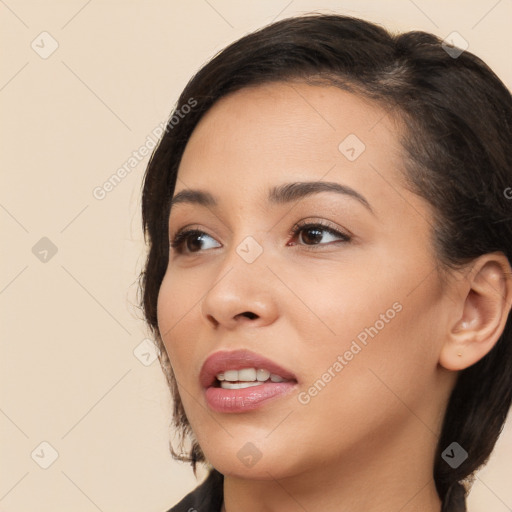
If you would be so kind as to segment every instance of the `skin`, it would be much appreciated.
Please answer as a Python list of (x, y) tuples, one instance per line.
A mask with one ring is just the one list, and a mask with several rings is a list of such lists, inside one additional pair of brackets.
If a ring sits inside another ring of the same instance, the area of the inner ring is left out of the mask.
[[(502, 277), (511, 269), (500, 254), (486, 255), (458, 273), (441, 274), (431, 245), (432, 211), (427, 203), (404, 187), (400, 126), (378, 105), (336, 88), (295, 83), (276, 83), (241, 90), (218, 101), (202, 119), (189, 140), (180, 165), (175, 192), (198, 187), (216, 196), (219, 205), (176, 204), (169, 218), (170, 241), (185, 226), (206, 232), (203, 244), (191, 243), (180, 252), (172, 249), (158, 299), (159, 328), (176, 377), (188, 420), (209, 462), (225, 476), (223, 510), (267, 511), (438, 512), (442, 509), (432, 476), (434, 454), (447, 401), (459, 370), (483, 358), (500, 336), (512, 301), (510, 286)], [(215, 351), (241, 348), (260, 353), (295, 373), (298, 381), (295, 390), (252, 411), (237, 414), (215, 413), (208, 408), (198, 377), (203, 362)], [(352, 197), (323, 191), (288, 204), (268, 205), (267, 189), (284, 183), (316, 180), (334, 182), (351, 187), (366, 198), (373, 213)], [(351, 345), (358, 335), (398, 303), (402, 308), (306, 405), (298, 400)], [(291, 229), (301, 220), (313, 223), (322, 221), (353, 238), (348, 243), (325, 230), (311, 243), (311, 230), (290, 236)], [(337, 147), (350, 134), (356, 134), (367, 148), (352, 162)], [(264, 251), (252, 264), (241, 258), (235, 249), (250, 235)], [(263, 455), (253, 467), (245, 466), (236, 453), (250, 441)]]

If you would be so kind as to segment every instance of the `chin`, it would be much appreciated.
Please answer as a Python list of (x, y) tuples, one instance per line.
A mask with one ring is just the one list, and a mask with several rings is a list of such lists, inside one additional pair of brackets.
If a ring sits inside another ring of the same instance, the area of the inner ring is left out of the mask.
[(258, 480), (265, 481), (283, 478), (291, 475), (289, 471), (285, 468), (268, 460), (264, 461), (263, 458), (251, 466), (240, 462), (237, 458), (228, 460), (225, 458), (222, 459), (210, 461), (213, 466), (221, 473), (225, 476), (235, 477), (241, 479)]
[(207, 460), (221, 473), (226, 476), (232, 476), (243, 479), (268, 480), (290, 476), (294, 473), (293, 467), (294, 463), (290, 458), (290, 452), (295, 450), (291, 447), (279, 449), (274, 445), (265, 447), (263, 442), (242, 441), (237, 437), (232, 437), (228, 446), (217, 444), (217, 446), (212, 445), (204, 450)]

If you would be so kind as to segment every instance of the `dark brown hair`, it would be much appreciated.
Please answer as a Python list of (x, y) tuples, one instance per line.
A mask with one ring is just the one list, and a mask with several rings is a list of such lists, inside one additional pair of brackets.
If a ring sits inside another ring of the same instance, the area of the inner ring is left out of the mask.
[[(420, 31), (392, 34), (376, 24), (347, 16), (314, 14), (282, 20), (243, 37), (220, 52), (193, 77), (183, 91), (176, 106), (178, 113), (193, 98), (198, 104), (176, 124), (169, 125), (149, 162), (143, 186), (142, 209), (143, 225), (149, 250), (145, 268), (141, 275), (142, 303), (146, 320), (160, 348), (160, 361), (174, 397), (174, 421), (184, 440), (189, 436), (193, 443), (186, 457), (172, 452), (177, 459), (190, 461), (195, 469), (197, 462), (205, 462), (205, 458), (190, 428), (161, 338), (157, 322), (157, 297), (168, 262), (169, 250), (168, 230), (169, 202), (174, 192), (179, 164), (186, 145), (194, 129), (206, 111), (221, 97), (245, 87), (277, 81), (296, 80), (317, 84), (334, 85), (371, 99), (392, 112), (404, 125), (403, 145), (409, 188), (432, 204), (434, 212), (433, 240), (440, 268), (448, 270), (467, 264), (482, 254), (500, 250), (512, 262), (512, 201), (505, 196), (512, 182), (512, 96), (502, 82), (482, 60), (467, 51), (457, 56), (434, 35)], [(437, 490), (446, 511), (465, 511), (465, 496), (473, 474), (490, 456), (505, 421), (512, 399), (512, 328), (510, 315), (503, 333), (494, 348), (479, 362), (460, 372), (448, 404), (435, 458), (434, 476)], [(459, 467), (452, 469), (441, 457), (442, 451), (456, 440), (470, 455)]]

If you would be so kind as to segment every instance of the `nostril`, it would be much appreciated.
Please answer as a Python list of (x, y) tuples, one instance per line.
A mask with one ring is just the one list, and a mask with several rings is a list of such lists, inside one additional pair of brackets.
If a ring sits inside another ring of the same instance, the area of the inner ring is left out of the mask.
[(245, 312), (240, 315), (242, 315), (247, 317), (251, 319), (257, 318), (257, 315), (251, 312)]
[(216, 328), (219, 323), (212, 315), (208, 314), (207, 317), (209, 321), (211, 321), (214, 326), (215, 326)]

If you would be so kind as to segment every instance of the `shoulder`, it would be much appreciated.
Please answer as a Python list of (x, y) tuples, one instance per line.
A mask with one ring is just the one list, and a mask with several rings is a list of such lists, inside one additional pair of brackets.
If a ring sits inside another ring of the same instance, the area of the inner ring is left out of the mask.
[(223, 475), (215, 469), (212, 469), (205, 480), (191, 492), (185, 496), (182, 500), (166, 512), (220, 512), (223, 500)]

